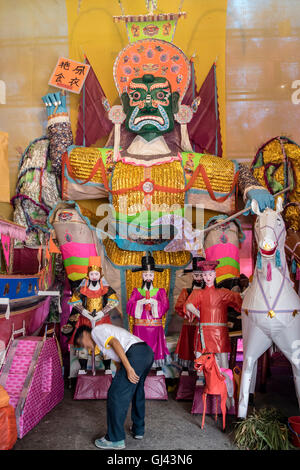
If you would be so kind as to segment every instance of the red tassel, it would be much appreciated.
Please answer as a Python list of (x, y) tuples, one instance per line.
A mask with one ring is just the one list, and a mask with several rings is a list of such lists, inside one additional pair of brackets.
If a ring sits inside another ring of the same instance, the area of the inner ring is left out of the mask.
[(272, 264), (268, 263), (267, 268), (267, 281), (271, 281), (272, 279), (272, 270), (271, 265)]

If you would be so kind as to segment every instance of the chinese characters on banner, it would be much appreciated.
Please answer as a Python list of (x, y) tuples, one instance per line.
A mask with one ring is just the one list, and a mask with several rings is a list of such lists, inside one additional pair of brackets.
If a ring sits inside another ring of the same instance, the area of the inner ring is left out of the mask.
[(75, 93), (79, 94), (80, 93), (90, 68), (90, 65), (61, 57), (58, 61), (55, 68), (53, 73), (48, 83), (49, 85), (69, 91)]

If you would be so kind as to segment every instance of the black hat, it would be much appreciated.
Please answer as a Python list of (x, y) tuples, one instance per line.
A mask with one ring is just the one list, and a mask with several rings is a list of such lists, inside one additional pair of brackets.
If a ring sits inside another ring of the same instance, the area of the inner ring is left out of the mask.
[(190, 273), (196, 271), (200, 271), (199, 267), (198, 266), (198, 262), (203, 261), (206, 259), (203, 257), (193, 257), (192, 262), (192, 268), (185, 269), (184, 272), (185, 273)]
[(133, 272), (146, 271), (150, 270), (149, 271), (163, 272), (163, 269), (161, 268), (156, 268), (155, 266), (155, 262), (154, 258), (150, 255), (147, 255), (142, 257), (142, 263), (141, 267), (135, 268), (134, 267), (131, 271)]

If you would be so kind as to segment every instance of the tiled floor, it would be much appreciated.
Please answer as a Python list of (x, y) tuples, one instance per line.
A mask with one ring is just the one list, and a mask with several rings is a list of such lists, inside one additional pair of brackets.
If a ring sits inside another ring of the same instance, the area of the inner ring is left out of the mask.
[[(137, 441), (132, 438), (128, 431), (130, 424), (130, 414), (128, 414), (126, 425), (128, 436), (126, 440), (127, 449), (131, 450), (138, 449), (169, 450), (220, 449), (227, 450), (235, 448), (231, 433), (234, 417), (227, 416), (228, 429), (225, 435), (221, 430), (221, 419), (216, 427), (213, 417), (207, 416), (204, 430), (200, 430), (201, 415), (193, 416), (190, 413), (192, 402), (176, 402), (174, 394), (169, 394), (169, 401), (148, 401), (146, 405), (146, 434), (143, 441)], [(66, 388), (64, 400), (53, 410), (29, 433), (22, 440), (18, 440), (15, 449), (96, 449), (93, 444), (94, 438), (104, 435), (106, 427), (106, 401), (74, 401), (70, 390)], [(267, 382), (267, 393), (263, 394), (257, 392), (255, 401), (257, 407), (272, 405), (281, 409), (285, 416), (299, 415), (291, 370), (285, 361), (279, 360), (271, 367), (272, 375)]]

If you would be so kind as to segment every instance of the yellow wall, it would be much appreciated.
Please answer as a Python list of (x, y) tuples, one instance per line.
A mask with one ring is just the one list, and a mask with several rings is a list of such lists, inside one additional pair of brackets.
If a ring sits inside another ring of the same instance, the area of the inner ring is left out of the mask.
[(300, 0), (229, 0), (227, 16), (226, 85), (227, 153), (231, 158), (252, 159), (260, 146), (271, 138), (280, 135), (287, 135), (299, 144), (300, 140), (299, 123), (300, 104), (294, 104), (292, 100), (292, 94), (295, 90), (291, 87), (294, 80), (300, 80), (300, 63), (299, 59), (300, 43)]
[[(68, 42), (66, 9), (64, 0), (0, 0), (0, 80), (4, 80), (6, 84), (6, 104), (0, 104), (0, 131), (9, 132), (9, 143), (8, 150), (10, 177), (10, 187), (11, 197), (15, 194), (16, 180), (20, 155), (30, 141), (44, 134), (46, 123), (46, 113), (40, 97), (50, 90), (47, 84), (51, 73), (60, 55), (68, 55)], [(0, 203), (0, 215), (11, 218), (13, 208), (7, 203)], [(1, 192), (1, 178), (6, 177), (1, 173), (0, 185)]]

